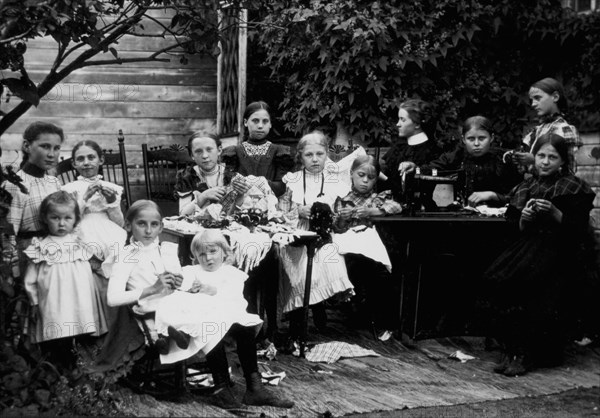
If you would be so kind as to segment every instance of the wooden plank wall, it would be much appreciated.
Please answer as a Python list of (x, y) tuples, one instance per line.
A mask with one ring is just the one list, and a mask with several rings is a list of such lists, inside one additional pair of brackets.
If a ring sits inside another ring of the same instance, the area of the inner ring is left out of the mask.
[[(139, 63), (83, 68), (75, 72), (57, 86), (43, 99), (37, 108), (32, 108), (1, 136), (2, 164), (19, 163), (22, 133), (28, 124), (36, 120), (47, 121), (62, 126), (66, 135), (62, 156), (68, 158), (74, 144), (83, 139), (94, 139), (104, 148), (117, 150), (117, 135), (119, 128), (124, 132), (133, 198), (145, 197), (142, 164), (141, 144), (146, 143), (150, 146), (176, 144), (185, 144), (188, 136), (194, 131), (214, 125), (216, 117), (217, 77), (217, 60), (212, 57), (190, 56), (188, 65), (182, 65), (176, 55), (167, 63), (159, 62)], [(52, 39), (39, 39), (29, 43), (25, 59), (30, 76), (36, 84), (40, 82), (54, 60), (56, 45)], [(145, 56), (171, 43), (168, 39), (126, 36), (118, 45), (119, 56), (123, 58)], [(148, 21), (143, 23), (145, 33), (159, 34), (163, 31), (156, 22)], [(3, 96), (1, 108), (6, 113), (20, 102), (18, 98), (12, 96), (8, 104)], [(162, 11), (154, 11), (153, 16), (168, 27), (172, 19)], [(114, 59), (111, 53), (99, 55), (96, 59)]]
[[(577, 167), (577, 175), (588, 182), (596, 193), (596, 198), (594, 202), (594, 208), (591, 213), (591, 223), (595, 229), (596, 241), (600, 250), (600, 160), (593, 157), (592, 154), (595, 148), (600, 149), (600, 131), (593, 133), (585, 133), (581, 134), (581, 138), (583, 145), (578, 151), (576, 155)], [(597, 155), (599, 150), (596, 150), (593, 155)]]

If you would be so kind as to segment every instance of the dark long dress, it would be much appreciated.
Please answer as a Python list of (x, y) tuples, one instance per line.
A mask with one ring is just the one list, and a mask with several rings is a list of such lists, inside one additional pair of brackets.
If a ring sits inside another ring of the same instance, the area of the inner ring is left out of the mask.
[[(285, 185), (281, 180), (286, 173), (293, 170), (294, 161), (290, 154), (290, 148), (284, 145), (274, 144), (269, 141), (246, 142), (246, 146), (242, 144), (225, 148), (222, 154), (222, 160), (226, 167), (226, 175), (232, 178), (235, 172), (245, 176), (251, 175), (265, 177), (276, 196), (281, 196), (285, 191)], [(258, 266), (249, 273), (249, 277), (245, 284), (244, 294), (249, 304), (247, 311), (263, 315), (261, 311), (263, 307), (259, 305), (259, 293), (264, 293), (262, 297), (267, 318), (267, 336), (273, 335), (277, 327), (276, 301), (278, 285), (278, 265), (273, 248)]]
[(290, 154), (290, 148), (284, 145), (269, 143), (271, 142), (267, 141), (263, 144), (269, 144), (266, 151), (263, 155), (250, 155), (242, 144), (225, 148), (222, 154), (222, 160), (226, 166), (226, 172), (238, 173), (244, 176), (251, 175), (265, 177), (277, 197), (281, 196), (285, 190), (285, 186), (281, 180), (286, 173), (293, 170), (294, 166), (294, 161)]
[(443, 170), (457, 170), (462, 169), (459, 173), (458, 183), (459, 187), (467, 198), (472, 192), (485, 191), (492, 191), (496, 193), (498, 197), (498, 207), (507, 203), (506, 196), (509, 191), (522, 180), (522, 175), (518, 172), (517, 167), (512, 164), (507, 164), (502, 161), (502, 151), (496, 148), (492, 148), (484, 155), (475, 157), (467, 153), (464, 146), (460, 145), (453, 151), (444, 153), (438, 158), (426, 164), (424, 168)]
[(441, 150), (432, 139), (417, 145), (408, 145), (407, 140), (401, 137), (398, 141), (394, 142), (386, 154), (382, 157), (385, 162), (384, 174), (389, 178), (385, 182), (381, 182), (377, 185), (379, 190), (391, 190), (396, 201), (403, 202), (405, 197), (402, 194), (402, 179), (398, 171), (399, 164), (403, 162), (412, 162), (419, 166), (423, 165), (437, 158), (440, 154)]
[(520, 233), (521, 237), (496, 259), (485, 273), (487, 292), (486, 304), (490, 321), (489, 331), (502, 342), (510, 353), (522, 355), (541, 365), (555, 363), (560, 359), (565, 340), (566, 321), (572, 312), (572, 299), (581, 281), (573, 275), (580, 275), (582, 247), (588, 229), (589, 215), (595, 195), (587, 183), (571, 174), (554, 176), (545, 179), (534, 177), (526, 180), (515, 188), (507, 216), (517, 221), (528, 200), (533, 198), (550, 200), (562, 213), (563, 217), (560, 224), (547, 218), (540, 218)]

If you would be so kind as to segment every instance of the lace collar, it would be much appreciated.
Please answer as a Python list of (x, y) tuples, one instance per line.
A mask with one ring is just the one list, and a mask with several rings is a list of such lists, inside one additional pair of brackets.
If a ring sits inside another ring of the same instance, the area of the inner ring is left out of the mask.
[(266, 155), (268, 151), (271, 144), (270, 140), (263, 143), (254, 143), (246, 141), (242, 143), (245, 151), (249, 156), (261, 156)]
[(98, 175), (95, 176), (91, 178), (87, 178), (82, 176), (78, 176), (77, 179), (78, 180), (90, 183), (94, 183), (98, 181), (103, 179), (103, 176), (98, 174)]

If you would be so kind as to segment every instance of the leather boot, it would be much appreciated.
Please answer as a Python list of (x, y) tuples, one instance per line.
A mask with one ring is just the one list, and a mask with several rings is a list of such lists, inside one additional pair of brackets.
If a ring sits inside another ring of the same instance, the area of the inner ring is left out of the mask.
[(501, 362), (496, 365), (493, 369), (494, 373), (499, 373), (501, 374), (505, 372), (510, 363), (511, 357), (508, 353), (504, 353), (502, 357), (502, 358)]
[(246, 392), (243, 399), (243, 403), (247, 405), (262, 406), (273, 406), (283, 408), (291, 408), (294, 406), (294, 402), (284, 398), (280, 398), (266, 389), (262, 384), (261, 377), (258, 372), (254, 372), (246, 377)]
[(211, 404), (212, 404), (223, 409), (237, 409), (244, 408), (243, 404), (235, 398), (232, 389), (232, 383), (229, 374), (214, 373), (213, 378), (215, 386), (215, 389), (209, 400)]
[(503, 373), (504, 375), (509, 377), (520, 376), (526, 374), (529, 369), (526, 364), (524, 355), (515, 355), (510, 357), (510, 361)]

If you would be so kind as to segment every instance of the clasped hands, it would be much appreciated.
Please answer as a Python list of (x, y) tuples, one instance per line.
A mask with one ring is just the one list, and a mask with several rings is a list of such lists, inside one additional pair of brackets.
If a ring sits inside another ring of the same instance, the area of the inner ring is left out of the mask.
[(341, 219), (346, 220), (353, 218), (356, 219), (368, 218), (371, 216), (377, 215), (378, 209), (361, 206), (362, 207), (346, 207), (342, 208), (338, 211), (338, 215)]
[(530, 199), (526, 204), (525, 208), (522, 210), (521, 217), (524, 221), (532, 221), (539, 215), (554, 215), (557, 209), (550, 201), (543, 199)]
[(169, 293), (174, 290), (180, 287), (183, 281), (183, 276), (179, 273), (164, 272), (157, 275), (157, 279), (155, 283), (151, 286), (151, 294)]
[(83, 200), (86, 201), (90, 199), (96, 192), (98, 192), (105, 197), (106, 201), (110, 204), (115, 202), (117, 197), (117, 192), (110, 188), (102, 186), (101, 184), (97, 182), (89, 186), (83, 197)]

